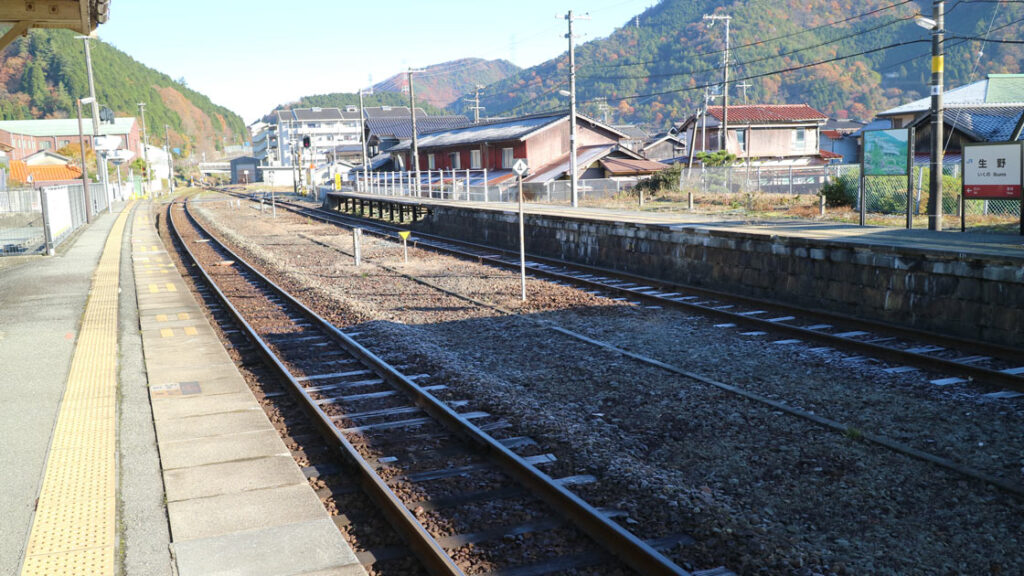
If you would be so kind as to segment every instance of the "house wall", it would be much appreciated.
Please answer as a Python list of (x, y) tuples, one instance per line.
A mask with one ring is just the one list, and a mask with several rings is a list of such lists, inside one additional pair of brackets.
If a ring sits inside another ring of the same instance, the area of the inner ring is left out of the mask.
[[(753, 157), (795, 157), (811, 155), (816, 155), (818, 151), (818, 128), (805, 127), (805, 139), (803, 148), (796, 148), (793, 140), (798, 127), (786, 127), (760, 128), (751, 125), (747, 135), (747, 143), (750, 149), (749, 155)], [(747, 126), (737, 126), (735, 131), (731, 125), (729, 131), (728, 151), (739, 156), (746, 156), (748, 152), (740, 148), (736, 131), (745, 130)]]
[[(73, 134), (57, 134), (45, 136), (34, 136), (11, 133), (0, 129), (0, 142), (11, 146), (15, 149), (8, 154), (12, 160), (21, 160), (41, 150), (48, 150), (54, 152), (68, 145), (78, 145), (80, 136), (76, 130)], [(139, 122), (134, 122), (129, 133), (118, 135), (122, 141), (120, 147), (128, 149), (138, 156), (142, 154)], [(87, 122), (83, 124), (85, 146), (92, 148), (91, 123)]]

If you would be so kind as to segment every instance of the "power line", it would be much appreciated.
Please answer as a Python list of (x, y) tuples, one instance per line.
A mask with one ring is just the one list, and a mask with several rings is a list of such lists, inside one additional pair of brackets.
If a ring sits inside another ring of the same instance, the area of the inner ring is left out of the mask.
[[(744, 48), (760, 45), (801, 35), (824, 28), (830, 27), (885, 11), (897, 7), (913, 2), (913, 0), (903, 0), (903, 1), (875, 9), (870, 11), (795, 32), (732, 47), (732, 50), (738, 50)], [(660, 60), (649, 61), (619, 64), (610, 64), (596, 66), (600, 68), (614, 68), (658, 64)], [(698, 53), (692, 56), (697, 57), (714, 55), (723, 53), (724, 49)]]
[[(766, 56), (743, 62), (734, 63), (734, 66), (743, 67), (760, 62), (779, 58), (819, 48), (855, 37), (864, 35), (892, 25), (912, 19), (913, 16), (898, 18), (873, 27), (814, 45), (805, 47), (774, 55)], [(698, 75), (717, 71), (721, 67), (715, 67), (681, 72), (628, 76), (607, 77), (595, 76), (580, 76), (584, 78), (602, 80), (612, 80), (641, 79)]]

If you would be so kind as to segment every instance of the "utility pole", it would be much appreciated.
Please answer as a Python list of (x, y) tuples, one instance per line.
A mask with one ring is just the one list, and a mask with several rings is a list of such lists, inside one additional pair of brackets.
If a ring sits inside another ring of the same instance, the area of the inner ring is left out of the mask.
[(368, 169), (367, 146), (365, 135), (365, 125), (364, 102), (364, 90), (360, 88), (359, 95), (360, 123), (359, 121), (362, 160), (364, 176), (367, 174)]
[(935, 24), (932, 30), (932, 59), (931, 102), (930, 175), (929, 180), (930, 192), (928, 206), (929, 230), (942, 231), (943, 203), (942, 199), (943, 187), (942, 175), (943, 163), (943, 111), (944, 33), (944, 0), (935, 0), (933, 4), (933, 17)]
[(412, 68), (408, 69), (408, 84), (410, 100), (411, 128), (412, 128), (411, 143), (411, 152), (412, 156), (410, 169), (411, 167), (416, 174), (416, 182), (415, 186), (418, 191), (420, 184), (420, 178), (418, 152), (416, 116), (414, 98), (413, 73), (416, 71)]
[(99, 120), (99, 106), (96, 97), (89, 40), (89, 36), (78, 36), (78, 38), (82, 38), (84, 42), (90, 97), (92, 100), (93, 130), (92, 145), (96, 154), (97, 168), (103, 188), (104, 195), (107, 199), (108, 207), (112, 204), (112, 196), (109, 190), (108, 176), (103, 156), (97, 147), (96, 139), (100, 135)]
[(148, 137), (146, 128), (145, 111), (145, 103), (138, 103), (140, 114), (142, 120), (143, 140), (144, 161), (146, 169), (146, 193), (152, 193), (151, 178), (151, 168), (148, 157)]
[(169, 134), (169, 126), (165, 124), (165, 150), (167, 154), (169, 171), (169, 191), (172, 197), (174, 195), (175, 189), (173, 169), (173, 152), (170, 145)]
[(564, 36), (568, 39), (569, 51), (570, 96), (570, 147), (571, 191), (571, 207), (578, 207), (578, 177), (577, 156), (576, 95), (575, 81), (576, 77), (574, 49), (573, 23), (576, 19), (589, 21), (590, 17), (574, 17), (571, 9), (564, 17), (568, 24), (568, 33)]
[(744, 91), (743, 92), (744, 105), (748, 104), (747, 99), (747, 88), (754, 86), (748, 83), (744, 81), (736, 86), (740, 88)]
[(83, 190), (84, 194), (86, 218), (87, 223), (92, 223), (94, 218), (91, 196), (90, 185), (87, 175), (86, 162), (82, 114), (82, 98), (76, 99), (77, 107), (81, 159)]
[(731, 16), (727, 15), (719, 15), (704, 15), (703, 19), (710, 22), (709, 27), (713, 26), (714, 22), (720, 20), (724, 20), (725, 24), (725, 49), (723, 63), (723, 105), (722, 126), (719, 132), (719, 149), (722, 150), (727, 147), (728, 121), (728, 93), (729, 71), (730, 35), (730, 28)]
[(474, 111), (474, 124), (478, 124), (480, 120), (480, 110), (486, 109), (480, 106), (480, 92), (484, 87), (484, 85), (477, 84), (475, 87), (475, 96), (473, 101), (475, 105), (470, 108)]

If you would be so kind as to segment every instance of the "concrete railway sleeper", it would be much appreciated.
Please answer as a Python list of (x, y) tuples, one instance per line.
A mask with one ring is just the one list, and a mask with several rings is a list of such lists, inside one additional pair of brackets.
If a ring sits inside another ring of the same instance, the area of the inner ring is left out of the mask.
[[(492, 572), (541, 574), (573, 567), (622, 564), (642, 574), (689, 574), (658, 551), (686, 544), (687, 536), (669, 536), (651, 544), (640, 540), (613, 520), (614, 513), (595, 509), (566, 489), (575, 479), (554, 480), (537, 468), (555, 457), (542, 453), (526, 438), (496, 438), (486, 431), (502, 431), (503, 422), (484, 412), (456, 412), (462, 403), (443, 404), (431, 392), (431, 387), (419, 385), (290, 296), (218, 242), (176, 204), (169, 208), (170, 227), (208, 284), (246, 332), (260, 354), (289, 384), (292, 392), (314, 418), (318, 428), (360, 473), (361, 483), (431, 574), (463, 574), (468, 565), (478, 572), (480, 561), (466, 558), (469, 544), (491, 542), (510, 559), (512, 566), (486, 564)], [(476, 530), (452, 533), (453, 521), (426, 514), (422, 505), (410, 507), (410, 502), (435, 502), (437, 508), (457, 502), (462, 511), (474, 510), (474, 498), (461, 499), (475, 485), (498, 494), (479, 508)], [(534, 557), (512, 549), (518, 540), (507, 536), (518, 531), (535, 532), (549, 539), (553, 557), (517, 565), (515, 559)], [(486, 514), (490, 507), (511, 506), (518, 512), (519, 523), (499, 529), (488, 523)], [(444, 487), (451, 501), (440, 505), (422, 486), (432, 482)], [(329, 365), (319, 358), (329, 350), (333, 355)], [(505, 502), (510, 494), (519, 494), (519, 499)]]

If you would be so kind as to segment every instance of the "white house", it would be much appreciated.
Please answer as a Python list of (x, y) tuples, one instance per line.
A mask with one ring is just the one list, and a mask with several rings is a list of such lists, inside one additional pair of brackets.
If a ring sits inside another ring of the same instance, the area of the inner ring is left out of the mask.
[[(323, 165), (334, 161), (334, 151), (336, 147), (348, 144), (358, 144), (363, 123), (357, 107), (349, 107), (344, 111), (337, 108), (308, 108), (277, 111), (277, 166), (290, 166), (296, 161), (298, 152), (302, 148), (302, 164)], [(305, 149), (303, 145), (305, 138), (309, 138), (309, 148)]]

